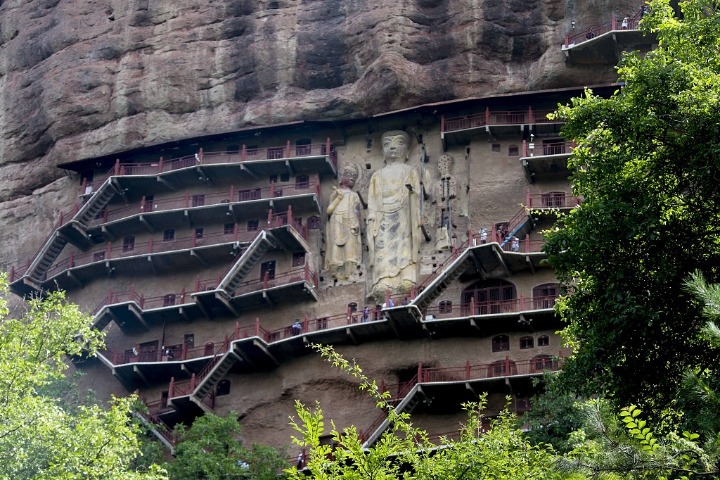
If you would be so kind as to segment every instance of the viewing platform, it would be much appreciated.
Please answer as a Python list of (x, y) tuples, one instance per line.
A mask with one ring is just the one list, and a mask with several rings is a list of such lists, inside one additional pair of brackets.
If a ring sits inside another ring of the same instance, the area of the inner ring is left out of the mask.
[(650, 33), (646, 34), (638, 29), (643, 13), (642, 9), (632, 16), (624, 17), (619, 19), (613, 14), (607, 22), (577, 31), (573, 21), (573, 30), (567, 33), (561, 48), (570, 64), (584, 65), (603, 64), (617, 64), (624, 51), (636, 50), (642, 52), (650, 51), (657, 43), (656, 35)]

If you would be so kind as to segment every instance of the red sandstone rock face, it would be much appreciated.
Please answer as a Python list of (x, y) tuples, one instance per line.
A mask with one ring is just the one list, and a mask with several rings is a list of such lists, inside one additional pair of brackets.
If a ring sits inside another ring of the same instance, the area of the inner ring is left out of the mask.
[(613, 10), (620, 16), (637, 8), (634, 2), (612, 0), (584, 2), (582, 7), (558, 0), (264, 0), (0, 0), (0, 172), (5, 180), (0, 200), (19, 197), (58, 178), (54, 164), (124, 150), (146, 144), (236, 129), (243, 126), (299, 120), (357, 117), (434, 101), (613, 80), (613, 68), (591, 70), (566, 66), (559, 47), (572, 19), (584, 24), (601, 23)]

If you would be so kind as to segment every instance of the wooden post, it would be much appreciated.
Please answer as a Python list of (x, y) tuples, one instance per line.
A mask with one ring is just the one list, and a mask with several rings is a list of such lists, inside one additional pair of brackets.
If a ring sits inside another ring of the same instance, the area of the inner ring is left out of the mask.
[(202, 146), (201, 148), (200, 146), (198, 154), (199, 162), (200, 163), (202, 164), (203, 158), (203, 154), (204, 154)]
[(288, 205), (287, 214), (287, 219), (286, 223), (289, 225), (295, 226), (294, 225), (293, 218), (292, 205), (290, 204)]
[(268, 288), (269, 278), (269, 272), (266, 271), (264, 275), (263, 282), (263, 288), (266, 289)]
[(163, 156), (161, 156), (158, 163), (158, 173), (162, 173), (163, 171), (163, 166), (164, 160)]
[(474, 298), (474, 296), (472, 296), (470, 300), (470, 315), (472, 316), (476, 315), (476, 306)]
[(114, 175), (120, 175), (120, 160), (118, 159), (117, 158), (115, 163), (114, 170)]
[(195, 390), (196, 378), (195, 374), (194, 372), (191, 376), (190, 385), (190, 393), (194, 391)]
[(260, 318), (256, 317), (255, 322), (255, 336), (259, 337), (260, 335), (260, 328), (259, 319)]
[(490, 124), (490, 111), (489, 106), (486, 106), (485, 117), (485, 124), (488, 125)]
[(168, 393), (168, 398), (173, 398), (174, 396), (174, 392), (175, 382), (174, 377), (171, 377)]
[(247, 157), (247, 149), (245, 144), (242, 145), (241, 154), (241, 162), (242, 162), (246, 161)]
[(466, 360), (466, 379), (468, 380), (470, 379), (471, 369), (470, 363), (469, 360)]
[(445, 133), (446, 129), (445, 116), (443, 115), (445, 114), (441, 115), (441, 135)]
[(285, 158), (290, 158), (291, 154), (291, 142), (288, 140), (286, 144), (285, 154)]
[(422, 363), (421, 361), (420, 363), (418, 363), (417, 382), (420, 383), (423, 381), (422, 374), (423, 376)]

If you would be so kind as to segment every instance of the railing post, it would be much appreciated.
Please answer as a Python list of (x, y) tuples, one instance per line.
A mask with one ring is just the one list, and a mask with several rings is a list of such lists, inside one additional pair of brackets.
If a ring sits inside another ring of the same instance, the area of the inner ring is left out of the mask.
[(304, 276), (306, 281), (309, 281), (310, 279), (309, 267), (308, 262), (306, 262), (304, 268)]
[(525, 308), (525, 299), (524, 294), (521, 293), (519, 297), (519, 300), (518, 311), (524, 310)]
[(71, 268), (75, 266), (75, 258), (74, 260), (75, 254), (73, 253), (71, 253), (69, 260), (69, 268)]
[(441, 116), (441, 122), (440, 126), (441, 130), (441, 135), (445, 133), (446, 124), (445, 123), (445, 118), (444, 114), (442, 115)]
[(288, 140), (286, 144), (285, 154), (285, 158), (290, 158), (291, 154), (291, 142)]
[(106, 247), (106, 259), (110, 259), (111, 257), (111, 255), (112, 245), (110, 241), (108, 241)]
[(290, 204), (288, 205), (287, 214), (287, 224), (293, 226), (294, 228), (292, 205)]
[(196, 377), (194, 372), (191, 376), (190, 385), (190, 393), (192, 393), (195, 389)]
[(168, 398), (173, 398), (174, 396), (174, 392), (175, 382), (174, 377), (171, 377), (171, 378), (168, 391)]
[(266, 271), (263, 278), (263, 288), (266, 289), (268, 288), (269, 278), (269, 272)]
[(114, 170), (114, 175), (116, 176), (120, 174), (120, 162), (119, 158), (117, 158), (115, 163)]
[(246, 161), (247, 157), (247, 149), (245, 144), (243, 144), (241, 150), (241, 162), (242, 162)]
[(489, 106), (486, 106), (485, 115), (485, 119), (486, 125), (489, 125), (490, 123), (490, 111)]
[(151, 238), (148, 243), (149, 243), (149, 253), (152, 254), (153, 252), (153, 239)]
[(529, 106), (528, 109), (528, 123), (531, 124), (535, 124), (535, 120), (533, 116), (533, 111), (532, 106)]
[(470, 315), (472, 316), (476, 315), (476, 306), (474, 296), (472, 296), (470, 300)]
[(259, 317), (256, 317), (255, 322), (255, 336), (259, 337), (260, 335), (260, 326)]
[(328, 137), (326, 137), (325, 148), (325, 155), (330, 156), (331, 156), (331, 152), (330, 147), (331, 149), (330, 142), (330, 138)]
[(569, 46), (569, 33), (566, 32), (565, 37), (565, 47), (568, 48)]
[(274, 198), (275, 194), (275, 182), (271, 181), (270, 184), (270, 198)]
[(199, 162), (202, 164), (203, 158), (203, 149), (204, 148), (200, 147), (198, 153)]
[(411, 289), (410, 296), (411, 294), (411, 299), (415, 299), (417, 295), (417, 288), (414, 284)]
[(160, 158), (158, 164), (158, 173), (162, 173), (164, 165), (163, 166), (164, 160), (163, 156), (160, 156)]
[(611, 30), (617, 30), (617, 20), (613, 11), (611, 14)]
[(146, 198), (144, 195), (141, 197), (140, 208), (140, 212), (144, 212), (145, 210), (146, 202)]
[(188, 352), (188, 348), (187, 343), (183, 342), (181, 357), (182, 360), (186, 360), (187, 358)]
[(419, 383), (423, 382), (422, 374), (423, 376), (422, 362), (420, 362), (418, 363), (417, 382)]
[(272, 224), (273, 210), (271, 206), (268, 210), (268, 215), (267, 224), (270, 226), (272, 226)]
[(471, 368), (469, 360), (466, 360), (466, 380), (470, 380)]
[(522, 156), (525, 157), (529, 156), (528, 155), (527, 145), (527, 141), (524, 139), (523, 138), (522, 148), (522, 152), (523, 152)]

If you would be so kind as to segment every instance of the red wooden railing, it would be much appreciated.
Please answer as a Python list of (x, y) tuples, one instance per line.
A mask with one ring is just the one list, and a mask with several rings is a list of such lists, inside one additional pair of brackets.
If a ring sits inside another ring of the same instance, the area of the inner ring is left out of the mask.
[(537, 156), (545, 156), (556, 155), (571, 154), (576, 145), (574, 142), (554, 142), (538, 144), (538, 142), (534, 142), (534, 148), (530, 149), (530, 144), (527, 140), (523, 140), (523, 148), (522, 157)]
[(105, 211), (102, 217), (89, 221), (90, 225), (101, 224), (143, 213), (172, 210), (177, 209), (208, 206), (253, 200), (266, 199), (305, 194), (318, 192), (319, 186), (315, 182), (297, 183), (272, 184), (267, 187), (247, 189), (240, 189), (232, 185), (227, 192), (198, 193), (181, 196), (154, 199), (150, 202), (143, 199), (136, 203)]
[(639, 27), (639, 23), (642, 17), (642, 7), (636, 14), (631, 17), (625, 17), (619, 21), (614, 12), (611, 16), (610, 20), (604, 23), (590, 27), (576, 33), (570, 32), (566, 33), (564, 43), (564, 48), (568, 48), (573, 45), (577, 45), (588, 41), (607, 32), (618, 30), (637, 30)]
[(300, 145), (292, 145), (289, 141), (283, 146), (256, 148), (248, 148), (245, 144), (238, 151), (230, 152), (204, 152), (201, 148), (196, 154), (166, 160), (162, 156), (156, 161), (151, 161), (140, 163), (121, 163), (119, 159), (107, 173), (95, 178), (91, 184), (83, 183), (81, 194), (85, 194), (90, 186), (94, 192), (111, 176), (155, 175), (161, 173), (202, 165), (228, 164), (262, 160), (276, 160), (316, 156), (329, 156), (333, 165), (337, 168), (337, 157), (335, 149), (328, 138), (324, 144)]
[[(530, 360), (515, 362), (506, 355), (506, 359), (482, 364), (471, 364), (469, 360), (463, 366), (438, 368), (429, 368), (423, 367), (421, 362), (418, 366), (418, 373), (408, 382), (386, 386), (381, 381), (381, 391), (389, 391), (392, 395), (388, 402), (390, 406), (395, 407), (403, 400), (416, 384), (439, 382), (463, 382), (474, 380), (509, 377), (519, 375), (533, 375), (540, 374), (546, 371), (557, 371), (562, 367), (563, 357), (567, 355), (568, 351), (560, 351), (558, 357), (552, 357), (548, 355), (539, 355)], [(383, 411), (368, 428), (360, 433), (360, 438), (365, 442), (387, 418), (387, 414)], [(393, 393), (397, 387), (397, 394)]]
[(531, 106), (526, 110), (507, 111), (501, 110), (492, 110), (487, 106), (485, 112), (469, 115), (446, 118), (443, 116), (441, 120), (441, 132), (446, 133), (490, 126), (519, 125), (557, 123), (563, 123), (556, 120), (551, 120), (546, 117), (555, 110), (534, 110)]

